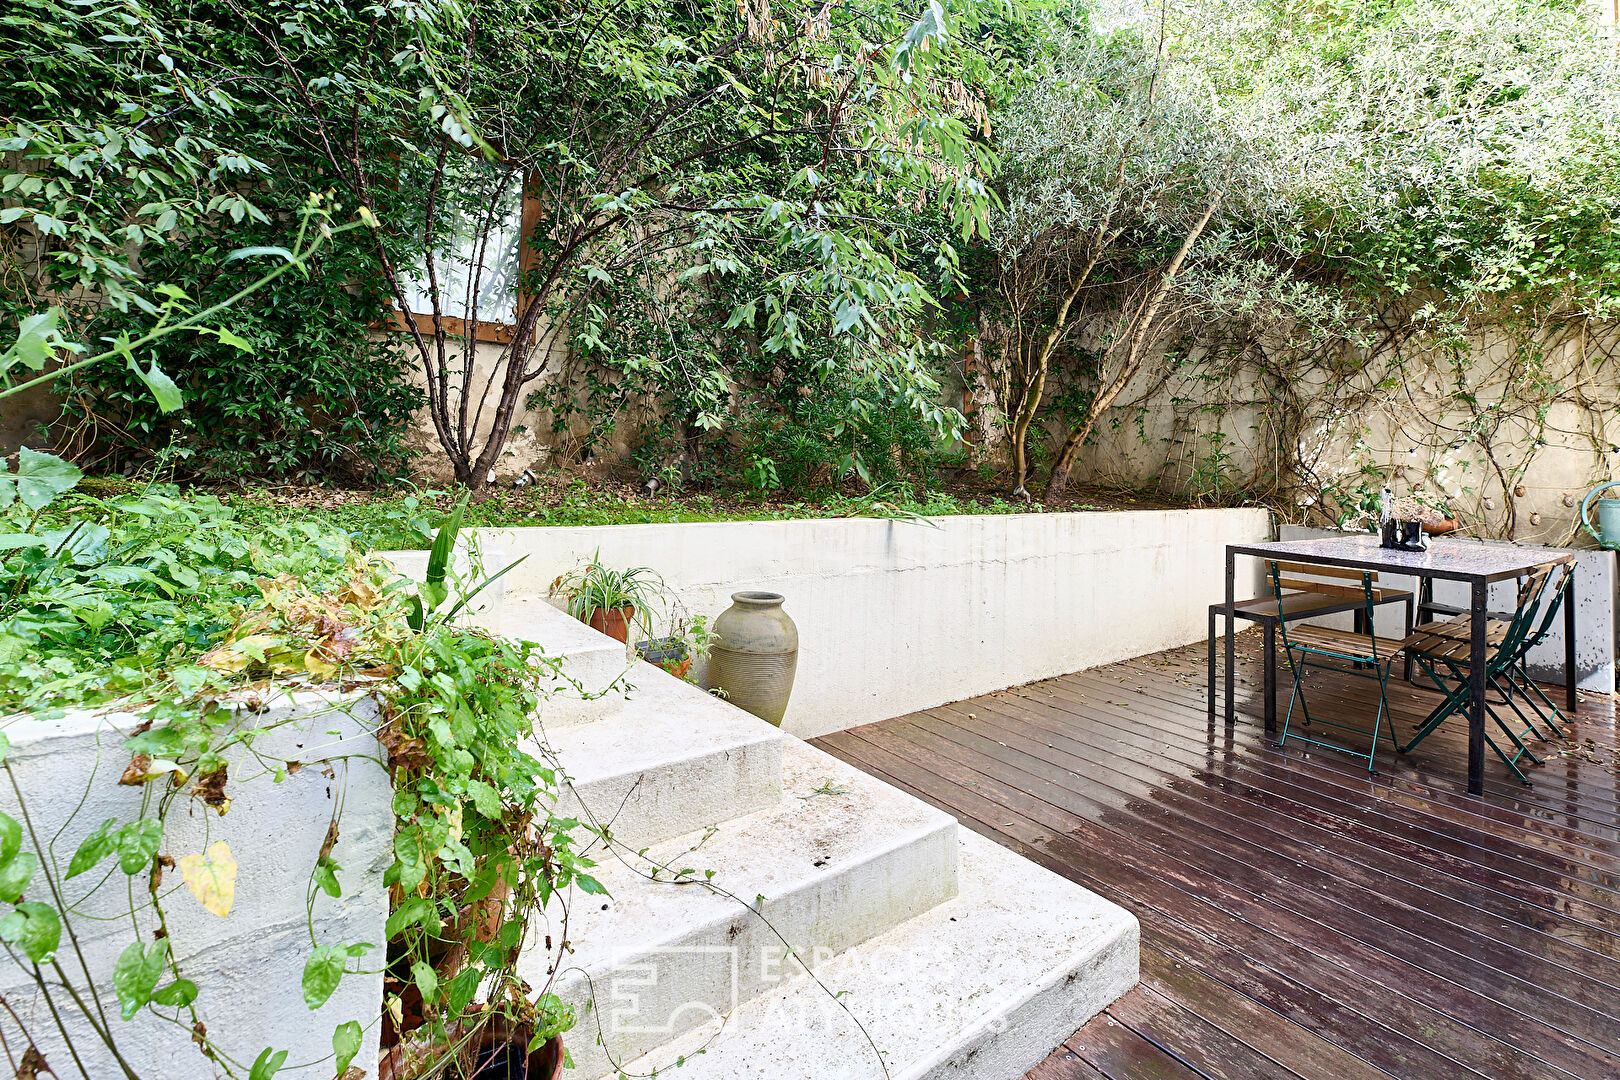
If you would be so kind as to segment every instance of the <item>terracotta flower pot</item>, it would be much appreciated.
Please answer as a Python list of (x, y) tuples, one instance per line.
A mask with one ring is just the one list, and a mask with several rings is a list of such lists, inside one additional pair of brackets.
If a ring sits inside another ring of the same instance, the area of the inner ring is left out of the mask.
[(621, 642), (627, 643), (636, 611), (634, 605), (615, 609), (597, 609), (591, 615), (589, 624), (592, 628)]
[(520, 1077), (524, 1080), (554, 1080), (561, 1075), (564, 1061), (564, 1054), (561, 1036), (554, 1036), (531, 1053), (527, 1053), (525, 1041), (521, 1039), (505, 1042), (494, 1041), (477, 1055), (478, 1067), (473, 1075), (480, 1077), (488, 1076), (493, 1080)]
[(525, 1075), (525, 1080), (554, 1080), (561, 1075), (564, 1062), (564, 1051), (562, 1039), (559, 1035), (553, 1037), (527, 1057)]
[(1423, 531), (1429, 535), (1444, 535), (1456, 531), (1459, 527), (1459, 520), (1455, 517), (1451, 517), (1439, 522), (1431, 523), (1426, 521), (1423, 525)]
[[(527, 1039), (503, 1025), (492, 1025), (475, 1034), (473, 1041), (477, 1076), (495, 1078), (520, 1077), (524, 1080), (556, 1080), (561, 1076), (565, 1059), (562, 1036), (554, 1036), (531, 1053), (526, 1050)], [(379, 1063), (378, 1080), (393, 1080), (404, 1075), (417, 1076), (422, 1065), (433, 1057), (433, 1042), (407, 1037), (404, 1042), (386, 1043)]]

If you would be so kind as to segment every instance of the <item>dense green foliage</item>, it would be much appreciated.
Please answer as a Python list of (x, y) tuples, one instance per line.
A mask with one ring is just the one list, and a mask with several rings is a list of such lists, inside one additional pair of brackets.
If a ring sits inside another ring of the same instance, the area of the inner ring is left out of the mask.
[[(1425, 441), (1436, 472), (1449, 452), (1510, 491), (1552, 413), (1574, 406), (1594, 447), (1615, 442), (1602, 423), (1614, 379), (1550, 362), (1562, 344), (1607, 357), (1620, 286), (1618, 70), (1613, 38), (1577, 0), (1328, 2), (1304, 12), (1265, 0), (1212, 0), (1154, 7), (916, 2), (616, 4), (587, 21), (573, 2), (439, 1), (366, 8), (331, 3), (26, 0), (7, 13), (0, 61), (24, 75), (0, 88), (5, 164), (1, 298), (24, 334), (0, 366), (36, 368), (66, 343), (139, 332), (193, 304), (155, 288), (165, 281), (205, 305), (254, 276), (226, 253), (285, 241), (310, 190), (334, 192), (333, 221), (368, 206), (383, 227), (334, 239), (303, 276), (244, 299), (215, 335), (174, 334), (78, 379), (74, 452), (124, 468), (174, 444), (170, 462), (195, 474), (357, 478), (398, 474), (415, 379), (449, 465), (462, 483), (481, 486), (520, 432), (568, 460), (622, 448), (660, 486), (809, 494), (849, 479), (928, 481), (928, 466), (963, 421), (940, 390), (972, 327), (982, 458), (1013, 457), (1011, 491), (1043, 469), (1056, 497), (1085, 444), (1144, 417), (1149, 397), (1175, 380), (1203, 380), (1214, 401), (1177, 400), (1177, 445), (1202, 448), (1186, 482), (1199, 491), (1358, 502), (1341, 474), (1380, 386), (1448, 382), (1425, 412), (1445, 415)], [(1233, 397), (1260, 409), (1265, 475), (1230, 476), (1236, 438), (1218, 419)], [(432, 315), (391, 336), (417, 371), (409, 378), (370, 333), (400, 307)], [(191, 415), (166, 418), (139, 390), (157, 371), (193, 399)], [(1468, 375), (1485, 330), (1509, 336), (1516, 361)], [(471, 311), (510, 330), (475, 349), (460, 318)], [(59, 326), (28, 324), (55, 304)]]
[[(1296, 510), (1295, 501), (1346, 521), (1401, 468), (1439, 497), (1472, 499), (1485, 529), (1512, 535), (1514, 490), (1539, 449), (1554, 437), (1601, 452), (1615, 441), (1603, 419), (1617, 395), (1612, 363), (1620, 250), (1620, 52), (1589, 6), (1569, 0), (1411, 0), (1295, 6), (1252, 0), (1214, 0), (1129, 13), (1113, 7), (1090, 10), (1083, 25), (1056, 18), (1031, 81), (994, 113), (1005, 207), (990, 231), (997, 265), (971, 289), (987, 347), (979, 381), (988, 435), (1005, 439), (1016, 459), (1030, 427), (1059, 437), (1048, 490), (1059, 491), (1082, 444), (1163, 411), (1176, 417), (1168, 447), (1198, 454), (1185, 481), (1202, 493), (1248, 491)], [(1229, 476), (1235, 439), (1246, 444), (1250, 476)], [(1254, 417), (1221, 427), (1231, 408), (1253, 409)], [(1011, 487), (1033, 473), (1018, 460)], [(1487, 487), (1507, 508), (1486, 505)]]
[[(394, 857), (384, 879), (396, 887), (388, 925), (387, 964), (391, 1000), (412, 999), (398, 1076), (428, 1072), (489, 1029), (538, 1042), (571, 1025), (573, 1017), (555, 998), (521, 994), (512, 966), (530, 918), (571, 890), (601, 892), (573, 847), (577, 823), (550, 816), (559, 781), (552, 763), (535, 756), (531, 716), (556, 672), (535, 647), (459, 629), (432, 611), (458, 591), (443, 575), (455, 529), (442, 530), (420, 606), (386, 564), (366, 556), (346, 534), (307, 520), (283, 525), (244, 522), (220, 502), (154, 486), (103, 499), (72, 492), (79, 471), (58, 459), (24, 450), (17, 470), (0, 478), (0, 708), (48, 715), (69, 705), (114, 704), (142, 715), (124, 748), (131, 758), (118, 783), (146, 789), (138, 816), (101, 822), (63, 867), (20, 851), (20, 825), (0, 814), (0, 901), (15, 907), (0, 923), (0, 935), (34, 963), (50, 964), (78, 912), (60, 907), (59, 881), (95, 871), (105, 876), (94, 889), (128, 896), (135, 938), (121, 956), (112, 983), (125, 1022), (146, 1009), (195, 1031), (198, 1049), (229, 1077), (269, 1077), (287, 1053), (270, 1046), (253, 1062), (232, 1060), (206, 1028), (210, 1005), (176, 959), (166, 910), (185, 901), (159, 890), (164, 868), (177, 865), (195, 898), (216, 915), (229, 916), (236, 857), (222, 840), (195, 857), (169, 849), (168, 816), (227, 811), (240, 784), (281, 783), (307, 765), (341, 782), (351, 769), (386, 768), (394, 785)], [(288, 720), (268, 711), (289, 690), (322, 690), (333, 712), (347, 712), (384, 752), (300, 742), (302, 761), (282, 760), (266, 749), (265, 733)], [(380, 942), (319, 941), (312, 932), (303, 975), (303, 999), (312, 1010), (327, 1002), (346, 973), (373, 966)], [(284, 868), (310, 877), (311, 926), (317, 897), (341, 898), (348, 873), (331, 855), (343, 823), (337, 818), (314, 866)], [(375, 1015), (346, 1019), (334, 1032), (335, 1075), (347, 1068)], [(56, 993), (77, 985), (78, 1003), (98, 993), (81, 958), (55, 962)], [(86, 1028), (120, 1063), (118, 1025), (86, 1015)], [(7, 1033), (8, 1045), (26, 1047), (31, 1034)], [(375, 712), (354, 708), (369, 697)]]
[[(0, 302), (15, 320), (60, 306), (57, 328), (68, 338), (93, 343), (139, 339), (172, 312), (178, 288), (192, 307), (211, 308), (251, 285), (263, 272), (263, 261), (229, 260), (232, 251), (288, 247), (311, 192), (323, 189), (319, 157), (244, 71), (222, 62), (241, 53), (227, 5), (214, 10), (156, 0), (87, 7), (56, 0), (32, 0), (9, 15), (3, 64), (24, 77), (0, 87), (5, 146), (19, 155), (3, 176), (8, 208), (1, 212), (8, 271), (0, 282)], [(368, 240), (339, 236), (320, 257), (238, 302), (221, 323), (230, 335), (170, 334), (137, 351), (132, 364), (91, 364), (64, 381), (71, 449), (104, 467), (137, 467), (161, 449), (196, 475), (396, 476), (403, 458), (399, 438), (420, 397), (407, 384), (401, 358), (367, 336), (390, 308), (370, 259)], [(182, 416), (146, 388), (154, 364), (190, 406)]]
[[(216, 498), (184, 499), (172, 489), (152, 488), (106, 500), (76, 495), (33, 508), (25, 496), (5, 511), (4, 563), (0, 565), (0, 702), (8, 710), (92, 703), (133, 694), (147, 699), (175, 688), (186, 693), (224, 690), (224, 683), (195, 662), (226, 637), (248, 607), (264, 601), (259, 580), (286, 574), (321, 592), (345, 579), (352, 545), (342, 533), (324, 530), (309, 521), (262, 528), (245, 528)], [(41, 469), (53, 459), (24, 450), (21, 469)], [(77, 473), (58, 468), (70, 488)]]
[[(173, 339), (147, 357), (193, 395), (193, 415), (176, 428), (113, 373), (82, 379), (73, 405), (84, 439), (117, 461), (178, 441), (192, 471), (299, 475), (397, 459), (396, 428), (412, 395), (363, 335), (390, 306), (435, 314), (433, 329), (396, 338), (420, 368), (433, 425), (461, 482), (483, 483), (539, 376), (556, 374), (556, 343), (566, 340), (579, 376), (555, 399), (554, 419), (618, 417), (615, 399), (633, 398), (685, 448), (733, 422), (738, 404), (769, 407), (767, 388), (833, 394), (859, 414), (909, 412), (942, 437), (957, 417), (937, 404), (941, 346), (926, 323), (938, 293), (955, 287), (953, 236), (973, 235), (988, 205), (984, 96), (1007, 69), (998, 35), (1010, 11), (976, 1), (789, 5), (623, 3), (585, 20), (572, 3), (440, 2), (372, 8), (264, 1), (203, 6), (140, 0), (86, 12), (61, 0), (34, 0), (13, 21), (12, 57), (30, 73), (0, 105), (30, 161), (12, 176), (15, 266), (33, 277), (12, 310), (60, 300), (61, 266), (83, 264), (81, 300), (101, 292), (116, 302), (94, 331), (140, 329), (154, 314), (143, 298), (159, 280), (208, 299), (233, 279), (216, 261), (234, 247), (274, 243), (307, 190), (335, 190), (339, 204), (374, 209), (384, 228), (317, 263), (296, 295), (260, 296), (239, 314), (228, 343)], [(63, 116), (93, 117), (101, 100), (124, 102), (74, 157), (38, 132)], [(516, 306), (514, 338), (477, 365), (456, 318), (469, 312), (508, 323)], [(31, 200), (40, 193), (86, 217), (77, 243), (50, 249), (56, 218)], [(845, 439), (843, 472), (866, 473), (879, 457)], [(523, 272), (515, 275), (512, 228), (523, 201)], [(75, 66), (87, 62), (99, 78), (74, 81)], [(169, 167), (149, 178), (140, 167), (149, 157)]]
[[(309, 276), (287, 275), (232, 307), (231, 331), (252, 346), (250, 354), (206, 336), (170, 336), (151, 353), (185, 396), (187, 408), (171, 413), (160, 412), (138, 378), (127, 369), (109, 365), (85, 368), (62, 386), (71, 441), (82, 461), (101, 470), (131, 471), (147, 467), (158, 453), (169, 467), (203, 479), (230, 480), (245, 476), (300, 480), (384, 481), (402, 475), (409, 459), (403, 435), (423, 396), (407, 380), (400, 354), (369, 329), (384, 318), (389, 306), (363, 250), (345, 243), (313, 259)], [(220, 250), (190, 244), (172, 246), (150, 260), (147, 268), (206, 305), (246, 285), (253, 275), (242, 263), (220, 266)], [(112, 311), (95, 321), (90, 332), (119, 330), (124, 318)]]
[[(467, 527), (576, 526), (851, 517), (929, 518), (953, 515), (1022, 513), (1042, 509), (994, 496), (979, 500), (917, 488), (905, 483), (879, 487), (865, 494), (829, 493), (808, 500), (740, 501), (698, 492), (676, 496), (630, 497), (594, 490), (582, 480), (568, 491), (544, 500), (526, 498), (524, 491), (503, 491), (466, 510)], [(369, 547), (386, 550), (428, 547), (434, 527), (445, 518), (445, 511), (433, 507), (450, 501), (445, 493), (404, 494), (384, 493), (320, 508), (290, 503), (268, 492), (252, 490), (224, 496), (240, 521), (276, 525), (316, 518), (345, 531)], [(1128, 493), (1101, 504), (1076, 501), (1066, 508), (1077, 510), (1108, 510), (1138, 498)]]
[[(952, 253), (942, 242), (919, 243), (906, 222), (924, 205), (943, 223), (939, 233), (971, 234), (983, 218), (990, 156), (980, 133), (983, 105), (974, 86), (999, 65), (994, 49), (956, 47), (980, 23), (979, 5), (867, 3), (778, 8), (720, 1), (679, 7), (650, 1), (617, 4), (589, 20), (571, 3), (484, 2), (378, 13), (328, 5), (240, 7), (240, 66), (251, 70), (325, 158), (322, 180), (382, 218), (375, 265), (399, 307), (433, 316), (400, 339), (421, 369), (431, 421), (459, 481), (481, 486), (501, 456), (520, 409), (565, 342), (604, 384), (629, 371), (640, 377), (626, 392), (650, 398), (678, 429), (712, 430), (724, 422), (724, 401), (763, 364), (799, 365), (861, 383), (865, 394), (907, 403), (937, 425), (949, 418), (932, 405), (932, 344), (919, 320), (934, 304), (930, 289), (950, 276)], [(508, 340), (475, 362), (467, 314), (513, 325)], [(654, 340), (662, 356), (643, 362)]]
[(239, 184), (263, 173), (266, 164), (247, 153), (220, 124), (235, 111), (232, 84), (217, 67), (200, 61), (197, 23), (175, 17), (175, 8), (132, 0), (92, 6), (57, 0), (18, 0), (0, 18), (0, 66), (8, 75), (0, 87), (0, 149), (18, 158), (6, 164), (0, 189), (7, 203), (0, 215), (8, 263), (0, 293), (9, 311), (32, 311), (46, 293), (81, 316), (99, 296), (121, 311), (153, 308), (157, 300), (139, 266), (148, 251), (196, 230), (215, 215), (236, 222), (269, 220)]

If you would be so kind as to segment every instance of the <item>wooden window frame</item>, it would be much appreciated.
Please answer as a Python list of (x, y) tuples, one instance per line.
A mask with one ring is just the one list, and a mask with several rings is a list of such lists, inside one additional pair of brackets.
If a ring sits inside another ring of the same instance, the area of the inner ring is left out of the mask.
[[(498, 322), (479, 319), (473, 321), (473, 340), (480, 343), (509, 344), (514, 340), (518, 322), (532, 297), (523, 291), (522, 285), (533, 266), (534, 257), (528, 241), (539, 221), (541, 211), (539, 199), (531, 194), (531, 177), (525, 180), (520, 213), (518, 268), (518, 288), (510, 322)], [(391, 329), (407, 332), (414, 326), (421, 333), (431, 336), (435, 332), (433, 314), (410, 312), (396, 310), (391, 321)], [(444, 316), (441, 321), (447, 335), (462, 338), (468, 337), (468, 320), (460, 317)]]

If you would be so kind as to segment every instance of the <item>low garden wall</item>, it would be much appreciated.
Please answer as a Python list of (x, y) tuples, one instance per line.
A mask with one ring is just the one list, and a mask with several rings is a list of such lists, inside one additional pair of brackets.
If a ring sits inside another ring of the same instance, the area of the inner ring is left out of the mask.
[[(178, 790), (154, 853), (166, 858), (160, 875), (125, 876), (111, 852), (80, 874), (71, 865), (80, 844), (104, 822), (158, 821), (154, 801), (170, 783), (161, 777), (150, 786), (118, 783), (131, 758), (124, 744), (138, 724), (132, 715), (74, 710), (57, 719), (18, 718), (7, 724), (9, 783), (0, 786), (0, 811), (25, 824), (21, 848), (36, 855), (71, 909), (54, 957), (84, 1009), (60, 986), (58, 968), (42, 968), (62, 1023), (73, 1040), (71, 1053), (25, 963), (6, 965), (0, 984), (13, 1053), (21, 1054), (17, 1025), (33, 1039), (55, 1076), (77, 1075), (75, 1051), (90, 1077), (122, 1077), (124, 1070), (93, 1033), (85, 1008), (108, 1021), (125, 1064), (141, 1077), (213, 1076), (217, 1072), (192, 1043), (193, 1015), (184, 1007), (141, 1012), (121, 1021), (113, 971), (134, 942), (151, 954), (158, 939), (170, 941), (182, 975), (197, 984), (197, 1007), (216, 1046), (235, 1060), (241, 1077), (264, 1051), (287, 1052), (279, 1076), (331, 1080), (334, 1028), (352, 1020), (361, 1028), (355, 1061), (372, 1071), (377, 1060), (388, 893), (381, 878), (392, 859), (392, 788), (374, 735), (375, 705), (367, 699), (300, 694), (257, 709), (240, 709), (235, 722), (254, 731), (251, 750), (240, 742), (227, 752), (230, 800), (226, 814)], [(318, 1010), (305, 1003), (305, 964), (315, 944), (344, 947), (362, 942), (373, 947), (348, 967), (372, 973), (345, 978)], [(209, 909), (188, 887), (188, 857), (235, 864), (214, 876)], [(334, 825), (339, 898), (313, 887), (310, 876)], [(302, 761), (295, 774), (276, 776), (268, 762)], [(166, 966), (149, 974), (160, 989), (175, 979)], [(163, 913), (161, 922), (147, 892), (154, 882)], [(42, 875), (30, 896), (49, 896)]]
[[(486, 550), (526, 560), (503, 579), (508, 600), (545, 595), (553, 579), (596, 555), (615, 567), (650, 567), (662, 575), (677, 601), (692, 614), (716, 616), (728, 606), (731, 592), (754, 589), (781, 592), (800, 632), (800, 659), (783, 729), (808, 737), (1199, 640), (1207, 633), (1207, 605), (1223, 598), (1224, 545), (1269, 538), (1269, 514), (1262, 509), (1111, 512), (941, 517), (929, 523), (867, 518), (480, 530)], [(1238, 587), (1257, 588), (1258, 574)]]

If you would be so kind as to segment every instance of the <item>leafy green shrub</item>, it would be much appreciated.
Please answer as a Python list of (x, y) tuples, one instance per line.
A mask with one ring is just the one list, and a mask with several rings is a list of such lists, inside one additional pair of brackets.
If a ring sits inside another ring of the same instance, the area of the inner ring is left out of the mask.
[[(402, 439), (423, 397), (411, 383), (404, 356), (371, 329), (386, 318), (390, 304), (359, 243), (337, 241), (316, 258), (308, 276), (288, 274), (237, 305), (228, 316), (231, 332), (251, 345), (251, 353), (202, 335), (176, 335), (159, 341), (151, 358), (176, 382), (187, 400), (184, 411), (163, 414), (134, 372), (119, 365), (101, 365), (76, 373), (65, 388), (67, 416), (80, 430), (79, 442), (102, 468), (126, 472), (140, 469), (158, 452), (173, 446), (172, 460), (181, 473), (211, 480), (233, 480), (245, 476), (306, 482), (326, 478), (374, 481), (397, 477), (409, 456)], [(256, 272), (242, 263), (221, 265), (225, 252), (209, 244), (183, 244), (153, 252), (147, 272), (180, 287), (205, 306), (224, 298), (251, 280)], [(96, 338), (143, 326), (146, 315), (108, 310), (93, 327)], [(267, 230), (259, 239), (272, 244), (279, 237)]]
[[(114, 704), (143, 716), (124, 748), (132, 756), (117, 783), (146, 789), (133, 820), (107, 819), (85, 839), (66, 866), (21, 850), (21, 824), (0, 813), (0, 902), (11, 906), (0, 928), (24, 979), (72, 936), (78, 909), (62, 907), (58, 881), (95, 870), (104, 879), (91, 891), (128, 899), (127, 922), (134, 936), (119, 957), (113, 986), (125, 1021), (147, 1012), (192, 1030), (200, 1053), (235, 1076), (270, 1077), (288, 1054), (268, 1046), (251, 1065), (228, 1058), (204, 1022), (209, 1004), (172, 946), (161, 873), (177, 862), (167, 849), (166, 821), (207, 808), (224, 815), (239, 784), (281, 782), (302, 765), (269, 755), (260, 725), (222, 702), (294, 689), (323, 691), (332, 711), (353, 712), (357, 686), (377, 702), (373, 727), (393, 784), (394, 858), (383, 878), (393, 888), (385, 979), (408, 1075), (436, 1075), (467, 1046), (489, 1038), (545, 1039), (573, 1025), (572, 1010), (547, 993), (533, 999), (513, 970), (530, 918), (565, 888), (602, 893), (573, 844), (578, 823), (551, 816), (559, 784), (555, 764), (534, 741), (532, 715), (557, 669), (534, 645), (493, 638), (432, 615), (445, 592), (405, 586), (389, 566), (358, 549), (349, 536), (311, 521), (247, 525), (214, 498), (184, 498), (173, 488), (155, 486), (103, 498), (73, 492), (79, 470), (56, 457), (23, 450), (16, 472), (0, 472), (0, 712), (48, 713), (71, 705)], [(311, 1010), (329, 1001), (345, 974), (376, 966), (363, 956), (373, 944), (319, 941), (312, 925), (301, 989)], [(177, 860), (190, 891), (215, 915), (229, 916), (233, 894), (192, 875), (204, 860), (230, 879), (236, 865), (228, 844), (216, 840), (205, 853)], [(336, 817), (317, 862), (284, 872), (309, 879), (309, 895), (339, 898), (351, 873), (331, 857), (341, 823)], [(347, 1019), (333, 1032), (334, 1075), (347, 1070), (376, 1015)], [(36, 981), (53, 1014), (94, 995), (58, 962), (50, 985)], [(120, 1028), (87, 1016), (86, 1034), (119, 1059)], [(436, 540), (427, 582), (442, 579), (455, 534), (453, 525)], [(251, 752), (256, 776), (226, 775), (232, 749)], [(409, 992), (412, 1023), (400, 1024), (400, 1000)]]
[(744, 408), (732, 435), (742, 461), (741, 473), (746, 483), (761, 494), (779, 491), (797, 495), (826, 491), (850, 476), (871, 487), (905, 479), (926, 480), (941, 446), (938, 429), (908, 403), (863, 394), (850, 382), (833, 378), (806, 393), (785, 395), (774, 401), (757, 401)]

